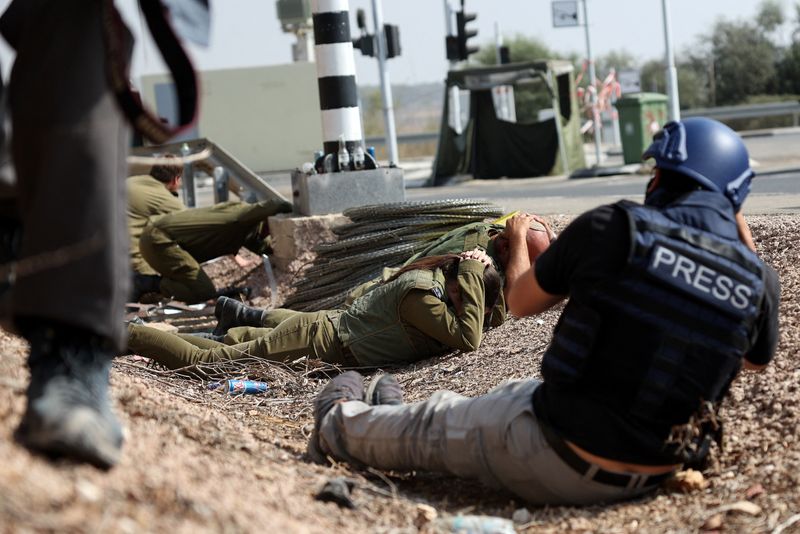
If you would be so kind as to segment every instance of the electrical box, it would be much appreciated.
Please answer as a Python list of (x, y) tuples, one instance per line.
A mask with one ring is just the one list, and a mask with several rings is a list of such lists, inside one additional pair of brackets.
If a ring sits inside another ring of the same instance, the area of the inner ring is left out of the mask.
[(291, 31), (298, 28), (312, 26), (312, 13), (310, 0), (278, 0), (276, 4), (277, 10), (277, 15), (284, 31)]
[(624, 96), (617, 101), (616, 105), (619, 115), (619, 122), (622, 140), (624, 162), (627, 164), (638, 163), (642, 162), (642, 154), (652, 141), (654, 134), (660, 130), (667, 121), (667, 106), (668, 99), (666, 95), (655, 93), (637, 93)]

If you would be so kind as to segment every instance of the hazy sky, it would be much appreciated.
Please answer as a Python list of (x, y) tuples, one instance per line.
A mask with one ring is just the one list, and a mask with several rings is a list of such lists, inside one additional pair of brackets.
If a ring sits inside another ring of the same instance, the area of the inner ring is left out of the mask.
[[(282, 32), (276, 16), (274, 0), (212, 0), (212, 41), (210, 49), (190, 48), (199, 69), (211, 69), (287, 63), (291, 61), (291, 47), (294, 37)], [(444, 54), (444, 0), (382, 0), (385, 22), (400, 25), (403, 54), (389, 61), (391, 81), (395, 83), (415, 83), (444, 80), (447, 64)], [(601, 55), (612, 50), (627, 50), (640, 60), (664, 57), (664, 42), (661, 0), (587, 0), (589, 24), (594, 55)], [(473, 40), (480, 44), (494, 41), (494, 23), (499, 23), (502, 35), (520, 34), (537, 36), (556, 51), (586, 53), (584, 28), (552, 28), (551, 0), (466, 0), (466, 11), (478, 14), (475, 25), (480, 34)], [(718, 18), (747, 19), (754, 17), (760, 0), (669, 0), (671, 7), (673, 42), (677, 53), (696, 42), (697, 35), (708, 32)], [(135, 54), (132, 74), (164, 72), (157, 51), (140, 38)], [(377, 84), (377, 62), (372, 58), (365, 58), (356, 50), (359, 83)], [(136, 0), (116, 0), (135, 34), (141, 35), (143, 27), (136, 8)], [(371, 28), (371, 0), (350, 0), (353, 29), (355, 35), (355, 10), (360, 7), (366, 9)], [(789, 16), (794, 17), (793, 0), (781, 0)], [(10, 57), (4, 45), (0, 53), (6, 71)], [(4, 9), (10, 0), (0, 0), (0, 9)]]

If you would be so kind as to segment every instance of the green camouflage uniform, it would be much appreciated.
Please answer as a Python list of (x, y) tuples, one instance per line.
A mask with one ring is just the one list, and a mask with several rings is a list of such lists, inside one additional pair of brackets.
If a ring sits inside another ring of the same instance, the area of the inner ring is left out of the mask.
[[(491, 257), (498, 272), (503, 276), (502, 266), (496, 254), (493, 237), (503, 231), (506, 226), (499, 224), (478, 222), (462, 226), (445, 234), (430, 244), (424, 249), (407, 260), (403, 265), (408, 265), (419, 258), (449, 254), (458, 254), (479, 248), (485, 251)], [(505, 321), (506, 311), (503, 292), (501, 292), (492, 313), (489, 325), (496, 328)], [(376, 279), (362, 284), (354, 289), (349, 295), (346, 304), (350, 304), (357, 298), (370, 291), (379, 285), (382, 279)], [(382, 277), (383, 281), (394, 273), (397, 269), (385, 269)]]
[(176, 212), (186, 209), (183, 203), (166, 188), (165, 184), (148, 175), (130, 176), (126, 181), (128, 197), (128, 205), (127, 210), (130, 239), (130, 250), (131, 262), (134, 272), (144, 275), (155, 275), (159, 274), (143, 259), (140, 251), (139, 242), (143, 231), (150, 217)]
[(139, 239), (139, 249), (142, 257), (162, 278), (160, 292), (186, 302), (199, 302), (213, 297), (215, 293), (214, 285), (201, 268), (200, 263), (228, 254), (234, 254), (243, 246), (260, 253), (264, 243), (261, 237), (262, 226), (270, 215), (292, 211), (291, 204), (284, 201), (268, 200), (253, 204), (238, 202), (225, 202), (210, 207), (184, 210), (150, 218)]
[(496, 268), (502, 272), (502, 267), (498, 259), (495, 255), (495, 249), (492, 237), (504, 231), (505, 226), (501, 224), (477, 222), (465, 225), (448, 232), (430, 244), (424, 249), (407, 260), (403, 265), (407, 265), (420, 258), (448, 254), (458, 254), (479, 248), (485, 251), (493, 260)]
[(440, 271), (416, 270), (405, 273), (395, 280), (364, 295), (345, 310), (332, 310), (309, 313), (275, 309), (269, 313), (264, 329), (240, 328), (239, 344), (228, 345), (203, 339), (178, 336), (142, 326), (130, 325), (129, 348), (138, 354), (150, 357), (171, 368), (179, 368), (199, 363), (236, 359), (247, 356), (286, 362), (302, 356), (316, 357), (330, 363), (372, 367), (402, 364), (426, 358), (455, 349), (470, 351), (479, 347), (483, 327), (484, 307), (483, 266), (479, 261), (465, 260), (460, 263), (458, 279), (462, 295), (463, 313), (458, 317), (447, 305), (444, 276)]

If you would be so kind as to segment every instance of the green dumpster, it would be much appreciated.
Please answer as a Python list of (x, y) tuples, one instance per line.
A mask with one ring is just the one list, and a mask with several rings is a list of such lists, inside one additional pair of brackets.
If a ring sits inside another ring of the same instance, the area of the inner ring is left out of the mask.
[(634, 93), (621, 98), (615, 103), (618, 112), (624, 160), (625, 164), (640, 163), (642, 154), (652, 141), (653, 135), (663, 127), (667, 120), (667, 95), (655, 93)]

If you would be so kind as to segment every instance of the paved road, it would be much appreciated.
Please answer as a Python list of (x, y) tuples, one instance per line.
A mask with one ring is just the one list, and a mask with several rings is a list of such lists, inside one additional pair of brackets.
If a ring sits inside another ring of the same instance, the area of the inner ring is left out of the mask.
[[(452, 186), (437, 188), (419, 188), (407, 190), (407, 200), (428, 200), (465, 197), (484, 198), (498, 203), (508, 211), (520, 209), (543, 214), (563, 213), (576, 214), (601, 204), (610, 203), (625, 198), (638, 201), (643, 200), (643, 192), (649, 177), (640, 175), (631, 175), (592, 179), (572, 180), (562, 177), (538, 178), (514, 180), (475, 180)], [(800, 168), (796, 171), (758, 176), (754, 182), (751, 194), (745, 206), (745, 213), (755, 214), (770, 213), (800, 213)]]
[[(623, 198), (641, 201), (649, 175), (621, 175), (608, 177), (581, 179), (569, 179), (564, 176), (508, 180), (473, 180), (456, 185), (437, 188), (419, 188), (407, 190), (407, 199), (412, 200), (427, 200), (463, 197), (477, 197), (489, 199), (501, 205), (508, 211), (520, 209), (543, 214), (563, 213), (572, 214), (580, 213), (598, 205), (613, 202)], [(761, 135), (744, 138), (758, 175), (753, 184), (752, 192), (745, 205), (745, 213), (753, 214), (774, 213), (800, 213), (800, 129), (786, 129), (775, 135)]]
[[(547, 177), (524, 179), (472, 180), (451, 186), (432, 188), (408, 188), (406, 194), (407, 200), (427, 200), (468, 197), (489, 199), (501, 205), (508, 211), (520, 209), (543, 214), (576, 214), (601, 204), (614, 202), (623, 198), (641, 201), (648, 175), (621, 175), (617, 176), (573, 180), (563, 177)], [(777, 130), (777, 135), (765, 135), (746, 136), (745, 140), (759, 175), (754, 182), (753, 190), (745, 206), (745, 212), (752, 214), (775, 213), (800, 213), (800, 128)], [(289, 199), (292, 195), (288, 174), (269, 177), (270, 183)], [(198, 188), (198, 199), (201, 206), (212, 203), (211, 188)], [(407, 172), (407, 176), (427, 176), (424, 164), (415, 171)], [(608, 164), (620, 163), (615, 158), (610, 158)]]

